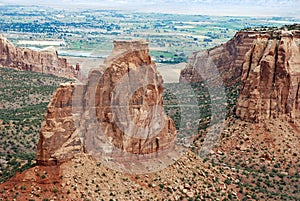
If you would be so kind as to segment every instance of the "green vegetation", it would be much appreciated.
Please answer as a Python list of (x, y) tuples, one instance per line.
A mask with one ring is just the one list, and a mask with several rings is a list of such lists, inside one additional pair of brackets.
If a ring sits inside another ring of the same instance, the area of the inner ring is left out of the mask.
[[(204, 131), (208, 127), (216, 124), (234, 114), (235, 108), (239, 93), (240, 83), (230, 86), (226, 86), (224, 92), (225, 97), (221, 97), (219, 91), (219, 87), (213, 86), (208, 89), (207, 82), (199, 82), (188, 85), (180, 83), (164, 83), (163, 103), (165, 111), (174, 121), (176, 127), (180, 134), (178, 138), (182, 138), (194, 135), (198, 131), (199, 135), (196, 139), (205, 138), (201, 134), (201, 130)], [(214, 114), (214, 119), (212, 122), (212, 111)], [(185, 118), (181, 118), (183, 114)]]
[[(234, 36), (238, 30), (250, 27), (279, 27), (283, 25), (283, 22), (292, 22), (297, 19), (286, 17), (263, 17), (257, 18), (253, 17), (233, 16), (214, 16), (192, 15), (148, 13), (129, 13), (125, 11), (87, 9), (79, 10), (65, 10), (43, 7), (27, 6), (29, 7), (7, 6), (0, 7), (1, 17), (0, 32), (7, 36), (9, 40), (18, 45), (20, 40), (31, 41), (58, 41), (57, 46), (59, 54), (80, 57), (105, 57), (110, 53), (113, 44), (112, 41), (118, 39), (124, 40), (137, 39), (149, 40), (151, 53), (155, 62), (168, 63), (173, 63), (186, 62), (188, 56), (193, 52), (214, 47), (224, 43)], [(45, 47), (38, 44), (35, 45), (23, 43), (22, 46), (41, 48)]]
[(291, 25), (285, 25), (280, 27), (276, 26), (264, 26), (254, 27), (242, 29), (244, 31), (269, 31), (286, 30), (288, 31), (293, 30), (300, 30), (300, 25), (298, 24), (293, 24)]
[(165, 63), (174, 64), (176, 63), (187, 62), (187, 58), (185, 54), (182, 52), (177, 52), (173, 53), (166, 51), (151, 51), (150, 53), (151, 57), (153, 57), (156, 62), (161, 63)]
[(35, 164), (35, 151), (38, 140), (40, 127), (43, 120), (48, 103), (53, 93), (60, 83), (69, 81), (68, 79), (56, 77), (55, 76), (32, 72), (26, 71), (19, 71), (7, 68), (0, 68), (0, 140), (0, 170), (3, 174), (0, 178), (0, 182), (2, 182), (13, 176), (16, 171), (21, 171)]

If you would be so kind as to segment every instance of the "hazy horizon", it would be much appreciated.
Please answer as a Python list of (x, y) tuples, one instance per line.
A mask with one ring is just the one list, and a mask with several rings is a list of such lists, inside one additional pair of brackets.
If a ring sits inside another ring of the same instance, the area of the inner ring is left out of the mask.
[(257, 16), (272, 16), (295, 17), (300, 18), (300, 1), (296, 0), (288, 0), (284, 1), (280, 0), (258, 0), (254, 1), (250, 0), (243, 0), (239, 1), (231, 0), (190, 0), (192, 1), (184, 0), (165, 0), (161, 1), (155, 0), (150, 1), (144, 0), (115, 0), (117, 1), (109, 0), (105, 0), (101, 1), (97, 0), (86, 0), (88, 1), (80, 0), (34, 0), (30, 1), (16, 0), (0, 0), (0, 4), (5, 5), (31, 5), (50, 6), (58, 8), (71, 9), (91, 8), (113, 10), (125, 10), (139, 12), (151, 12), (166, 13), (187, 14), (210, 15), (224, 15)]

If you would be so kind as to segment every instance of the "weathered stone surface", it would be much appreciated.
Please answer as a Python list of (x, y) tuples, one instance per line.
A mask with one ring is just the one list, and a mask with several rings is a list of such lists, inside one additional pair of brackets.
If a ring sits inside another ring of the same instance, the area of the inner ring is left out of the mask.
[(300, 118), (300, 105), (299, 107), (300, 98), (300, 38), (298, 33), (294, 31), (279, 31), (266, 34), (264, 37), (260, 36), (253, 43), (252, 47), (246, 54), (243, 66), (242, 81), (242, 87), (239, 99), (238, 101), (236, 114), (243, 119), (258, 122), (265, 119), (276, 118), (286, 118), (292, 121)]
[(290, 120), (299, 119), (300, 115), (300, 108), (299, 104), (300, 100), (299, 90), (300, 86), (300, 35), (299, 31), (282, 31), (267, 31), (263, 32), (245, 31), (238, 32), (235, 37), (225, 44), (207, 51), (197, 52), (191, 57), (187, 66), (181, 73), (180, 82), (197, 82), (205, 80), (217, 80), (221, 77), (225, 86), (241, 82), (241, 92), (238, 101), (236, 114), (243, 120), (258, 122), (265, 119), (276, 118), (286, 118)]
[(79, 70), (79, 66), (75, 69), (73, 66), (69, 65), (65, 58), (58, 57), (57, 51), (53, 47), (49, 47), (38, 51), (34, 51), (27, 48), (18, 48), (16, 47), (2, 35), (0, 33), (0, 66), (10, 67), (15, 69), (31, 71), (39, 72), (47, 74), (50, 74), (62, 77), (73, 78), (77, 76)]
[(76, 126), (72, 114), (72, 94), (74, 90), (75, 85), (71, 83), (67, 83), (65, 84), (61, 84), (59, 88), (56, 91), (51, 101), (48, 106), (48, 109), (46, 113), (45, 120), (42, 125), (40, 133), (40, 137), (37, 149), (36, 155), (37, 163), (41, 165), (56, 165), (60, 162), (63, 162), (71, 158), (74, 154), (82, 152), (82, 145), (79, 137), (76, 132)]
[(148, 42), (140, 41), (114, 41), (114, 50), (104, 63), (105, 67), (104, 73), (97, 69), (91, 71), (88, 80), (87, 84), (70, 84), (62, 85), (56, 92), (49, 106), (45, 121), (42, 127), (39, 145), (37, 151), (37, 163), (46, 165), (55, 163), (59, 163), (69, 159), (75, 154), (83, 150), (89, 153), (101, 153), (114, 154), (114, 150), (118, 153), (142, 154), (155, 153), (170, 147), (176, 139), (176, 129), (172, 119), (164, 114), (162, 104), (163, 81), (149, 55)]
[(180, 82), (198, 82), (206, 80), (213, 80), (217, 79), (222, 78), (224, 85), (230, 85), (240, 81), (242, 70), (241, 66), (242, 66), (244, 60), (244, 56), (248, 51), (256, 38), (260, 35), (256, 32), (237, 32), (235, 36), (231, 40), (224, 44), (220, 46), (211, 49), (193, 53), (193, 54), (190, 58), (186, 68), (181, 71)]

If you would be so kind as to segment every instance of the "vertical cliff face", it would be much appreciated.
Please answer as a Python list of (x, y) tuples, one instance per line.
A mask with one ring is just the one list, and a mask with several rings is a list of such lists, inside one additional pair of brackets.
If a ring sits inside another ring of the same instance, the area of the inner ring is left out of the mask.
[(45, 120), (42, 127), (40, 135), (40, 139), (37, 151), (37, 163), (46, 165), (59, 163), (69, 159), (76, 153), (83, 151), (93, 154), (101, 153), (110, 154), (114, 154), (114, 149), (118, 153), (141, 154), (154, 153), (168, 148), (176, 140), (176, 130), (173, 121), (169, 117), (164, 114), (162, 104), (163, 81), (149, 55), (148, 42), (140, 41), (114, 41), (114, 50), (104, 63), (105, 67), (104, 73), (97, 69), (90, 72), (87, 84), (66, 84), (61, 86), (56, 92), (49, 105)]
[(300, 31), (276, 31), (260, 36), (254, 41), (252, 46), (245, 56), (244, 60), (242, 78), (241, 76), (242, 84), (241, 92), (237, 106), (237, 115), (244, 119), (258, 122), (265, 119), (282, 117), (290, 120), (299, 119), (300, 115), (300, 108), (299, 104), (300, 100), (299, 90), (300, 82)]
[(190, 60), (185, 69), (181, 72), (180, 81), (195, 82), (211, 79), (216, 79), (221, 78), (225, 86), (241, 82), (241, 90), (237, 105), (237, 109), (236, 114), (243, 120), (258, 122), (266, 119), (282, 117), (292, 120), (300, 117), (299, 104), (300, 57), (300, 48), (299, 31), (287, 31), (280, 30), (276, 31), (265, 31), (261, 32), (247, 31), (238, 32), (235, 37), (225, 44), (207, 51), (195, 53)]
[(79, 68), (76, 69), (72, 66), (68, 64), (66, 59), (58, 57), (57, 51), (52, 47), (46, 48), (40, 51), (35, 51), (25, 48), (18, 48), (16, 47), (4, 37), (5, 36), (0, 35), (0, 65), (7, 67), (15, 68), (21, 70), (25, 70), (39, 72), (49, 74), (51, 74), (62, 77), (73, 78), (77, 76)]
[(209, 79), (217, 79), (220, 77), (222, 78), (225, 85), (230, 85), (240, 81), (242, 71), (241, 67), (244, 61), (244, 56), (249, 50), (254, 40), (260, 35), (255, 32), (238, 32), (232, 39), (225, 44), (211, 49), (193, 53), (193, 54), (189, 59), (189, 61), (185, 69), (182, 70), (180, 76), (180, 82), (198, 82), (203, 81)]
[(167, 146), (175, 139), (176, 130), (173, 121), (164, 114), (162, 103), (163, 81), (161, 76), (156, 69), (156, 65), (151, 60), (149, 53), (148, 42), (138, 41), (114, 41), (114, 49), (111, 56), (104, 63), (107, 67), (99, 81), (96, 91), (97, 95), (95, 99), (96, 111), (96, 115), (104, 134), (110, 142), (116, 147), (127, 152), (138, 154), (144, 154), (154, 152)]
[(75, 122), (73, 117), (72, 108), (72, 95), (76, 86), (70, 82), (65, 84), (61, 84), (59, 88), (56, 91), (50, 103), (49, 103), (44, 122), (42, 124), (40, 134), (40, 138), (38, 143), (36, 155), (38, 165), (56, 165), (60, 162), (63, 162), (73, 157), (74, 154), (82, 152), (83, 148), (82, 144), (78, 135), (77, 135)]

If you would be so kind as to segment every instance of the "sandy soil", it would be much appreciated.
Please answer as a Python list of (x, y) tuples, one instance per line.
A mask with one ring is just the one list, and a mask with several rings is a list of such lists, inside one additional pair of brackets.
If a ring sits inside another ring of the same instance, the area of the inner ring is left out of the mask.
[(162, 76), (164, 80), (164, 83), (172, 83), (179, 82), (180, 72), (186, 65), (186, 63), (181, 63), (177, 64), (157, 64), (157, 68), (160, 73)]
[(32, 41), (22, 40), (20, 41), (16, 44), (21, 45), (33, 45), (48, 46), (56, 46), (65, 45), (67, 44), (63, 41)]
[[(186, 66), (186, 63), (172, 64), (166, 64), (158, 63), (157, 66), (158, 71), (159, 71), (163, 78), (165, 83), (170, 83), (179, 82), (180, 71)], [(85, 77), (87, 76), (90, 69), (99, 67), (103, 63), (105, 59), (103, 58), (92, 58), (72, 57), (66, 57), (71, 65), (76, 65), (76, 63), (79, 63), (80, 65), (82, 76)]]

